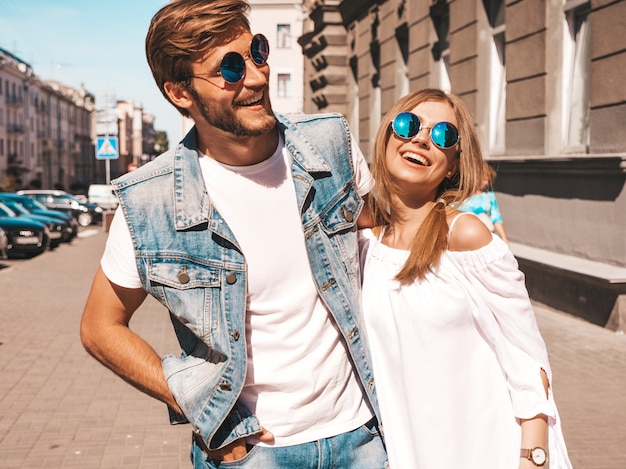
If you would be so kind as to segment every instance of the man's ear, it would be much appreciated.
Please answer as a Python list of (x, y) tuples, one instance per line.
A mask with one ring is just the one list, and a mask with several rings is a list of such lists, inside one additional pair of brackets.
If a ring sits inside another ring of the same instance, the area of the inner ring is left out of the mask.
[(192, 98), (189, 92), (182, 84), (169, 81), (164, 83), (164, 89), (167, 95), (173, 104), (180, 108), (187, 109), (191, 108), (193, 104)]

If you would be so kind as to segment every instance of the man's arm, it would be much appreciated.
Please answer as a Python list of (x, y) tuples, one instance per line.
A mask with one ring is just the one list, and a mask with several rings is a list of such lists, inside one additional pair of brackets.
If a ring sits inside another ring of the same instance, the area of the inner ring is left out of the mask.
[[(163, 374), (161, 359), (148, 343), (129, 328), (129, 322), (133, 314), (146, 298), (147, 293), (142, 289), (131, 289), (118, 286), (110, 282), (100, 267), (95, 275), (82, 317), (80, 329), (81, 340), (86, 350), (99, 361), (122, 378), (143, 392), (167, 404), (180, 414), (184, 415), (170, 391)], [(214, 451), (205, 450), (211, 459), (229, 461), (241, 458), (247, 454), (245, 439), (239, 439), (220, 450)], [(274, 436), (264, 428), (259, 439), (266, 442), (272, 441)]]
[(129, 322), (133, 314), (146, 298), (147, 293), (142, 289), (131, 289), (118, 286), (110, 282), (100, 267), (95, 275), (82, 317), (80, 328), (80, 336), (84, 347), (91, 355), (122, 378), (143, 392), (167, 404), (182, 415), (182, 412), (169, 389), (163, 373), (161, 359), (152, 347), (142, 338), (129, 329)]

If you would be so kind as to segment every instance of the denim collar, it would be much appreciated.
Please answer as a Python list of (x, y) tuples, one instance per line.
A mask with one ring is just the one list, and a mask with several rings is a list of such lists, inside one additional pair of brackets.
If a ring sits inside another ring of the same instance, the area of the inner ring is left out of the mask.
[[(208, 223), (213, 230), (220, 232), (224, 224), (220, 215), (212, 208), (209, 196), (206, 190), (198, 158), (197, 129), (195, 125), (179, 144), (175, 151), (173, 167), (174, 173), (175, 199), (174, 197), (175, 226), (177, 230), (186, 230), (199, 225)], [(279, 129), (283, 132), (286, 146), (292, 155), (295, 163), (308, 173), (328, 173), (331, 169), (317, 150), (291, 120), (284, 115), (276, 114)], [(299, 119), (305, 121), (307, 117), (302, 115)]]

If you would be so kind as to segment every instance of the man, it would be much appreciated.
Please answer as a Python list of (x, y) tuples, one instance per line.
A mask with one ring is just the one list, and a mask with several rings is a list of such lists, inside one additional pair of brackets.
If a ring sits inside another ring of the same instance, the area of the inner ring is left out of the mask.
[[(361, 333), (356, 229), (363, 202), (361, 197), (370, 189), (370, 175), (342, 117), (335, 115), (285, 117), (272, 112), (269, 97), (268, 40), (250, 32), (246, 0), (177, 0), (164, 7), (153, 17), (146, 40), (147, 57), (155, 79), (166, 99), (197, 124), (177, 148), (112, 183), (121, 204), (111, 225), (107, 246), (87, 300), (81, 325), (81, 340), (89, 352), (131, 384), (169, 405), (172, 421), (189, 421), (194, 428), (192, 459), (195, 468), (219, 467), (222, 462), (239, 461), (238, 468), (383, 468), (387, 461), (375, 416), (377, 405), (366, 339)], [(168, 309), (182, 350), (181, 357), (159, 357), (150, 345), (128, 328), (129, 320), (149, 292)]]

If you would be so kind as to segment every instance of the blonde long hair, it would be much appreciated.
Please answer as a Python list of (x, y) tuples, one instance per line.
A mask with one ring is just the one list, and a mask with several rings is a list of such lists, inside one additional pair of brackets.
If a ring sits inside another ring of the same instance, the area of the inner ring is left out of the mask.
[(399, 192), (389, 173), (386, 163), (386, 150), (392, 134), (391, 122), (399, 112), (410, 111), (420, 104), (427, 101), (442, 102), (450, 106), (456, 117), (460, 138), (457, 148), (459, 161), (458, 172), (449, 178), (443, 180), (437, 190), (434, 206), (414, 236), (410, 249), (410, 254), (403, 268), (395, 278), (402, 283), (409, 283), (417, 279), (423, 279), (430, 269), (438, 265), (442, 254), (447, 249), (448, 233), (449, 229), (446, 214), (446, 206), (456, 205), (480, 189), (484, 176), (485, 167), (481, 149), (473, 119), (465, 104), (459, 96), (438, 89), (430, 88), (411, 93), (402, 98), (394, 104), (384, 117), (377, 134), (371, 164), (371, 170), (375, 183), (374, 191), (369, 199), (370, 207), (376, 225), (390, 225), (396, 217), (393, 205), (393, 194)]

